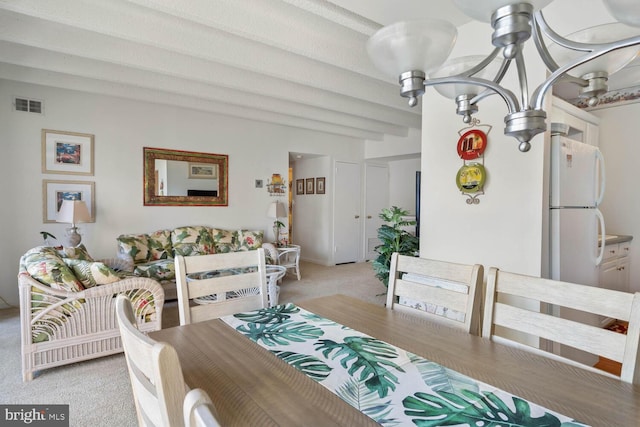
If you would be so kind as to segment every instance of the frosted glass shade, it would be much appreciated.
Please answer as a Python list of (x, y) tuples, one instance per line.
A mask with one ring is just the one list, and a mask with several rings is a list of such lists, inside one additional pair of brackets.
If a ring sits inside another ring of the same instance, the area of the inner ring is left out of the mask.
[(608, 87), (610, 91), (634, 87), (640, 85), (640, 58), (637, 58), (608, 79)]
[(401, 73), (409, 71), (419, 70), (427, 73), (442, 64), (451, 52), (457, 36), (457, 30), (452, 24), (441, 20), (430, 19), (417, 21), (399, 22), (383, 28), (370, 37), (366, 45), (367, 51), (374, 65), (385, 74), (391, 77), (398, 78)]
[(533, 6), (534, 12), (548, 5), (553, 0), (454, 0), (454, 4), (466, 15), (476, 20), (484, 22), (491, 22), (491, 16), (493, 12), (501, 7), (511, 4), (524, 3), (528, 3)]
[(604, 4), (613, 17), (620, 22), (634, 26), (640, 26), (640, 2), (637, 0), (604, 0)]
[[(477, 55), (472, 55), (451, 59), (438, 69), (429, 75), (430, 78), (436, 78), (447, 77), (457, 75), (471, 69), (485, 59), (485, 56)], [(442, 95), (448, 98), (453, 99), (460, 95), (467, 94), (477, 94), (483, 89), (477, 85), (467, 84), (446, 84), (441, 85), (435, 85), (434, 88)], [(494, 60), (486, 67), (473, 76), (480, 78), (491, 80), (495, 77), (500, 67), (502, 61), (498, 58), (494, 58)]]
[[(635, 58), (639, 51), (640, 47), (636, 46), (632, 46), (623, 49), (619, 49), (575, 68), (568, 73), (573, 76), (580, 77), (588, 73), (606, 71), (610, 75), (621, 69)], [(571, 34), (565, 37), (573, 41), (585, 43), (608, 43), (635, 36), (639, 31), (635, 28), (619, 23), (611, 23), (588, 28)], [(553, 42), (549, 47), (549, 51), (551, 55), (560, 66), (572, 62), (586, 53), (565, 48)]]

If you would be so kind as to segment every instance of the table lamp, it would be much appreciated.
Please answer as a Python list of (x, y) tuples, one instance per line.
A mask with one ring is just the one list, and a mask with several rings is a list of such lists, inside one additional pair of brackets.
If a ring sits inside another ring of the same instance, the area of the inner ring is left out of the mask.
[(279, 243), (280, 239), (279, 238), (279, 228), (285, 225), (277, 219), (280, 217), (285, 217), (286, 213), (285, 206), (281, 202), (275, 201), (270, 204), (268, 209), (267, 216), (271, 218), (275, 218), (273, 229), (276, 243)]
[(67, 234), (70, 246), (76, 246), (80, 244), (81, 240), (81, 236), (78, 232), (78, 229), (75, 223), (89, 222), (91, 219), (88, 209), (84, 201), (78, 200), (64, 200), (58, 213), (56, 222), (68, 223), (73, 224), (71, 228), (67, 229)]

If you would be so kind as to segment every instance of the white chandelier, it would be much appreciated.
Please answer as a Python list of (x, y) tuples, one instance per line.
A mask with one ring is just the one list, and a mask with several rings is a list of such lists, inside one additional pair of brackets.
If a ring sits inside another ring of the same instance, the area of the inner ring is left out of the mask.
[[(495, 48), (488, 56), (471, 56), (445, 61), (452, 50), (457, 34), (456, 28), (446, 21), (436, 20), (401, 22), (382, 28), (368, 40), (367, 50), (374, 64), (386, 74), (399, 78), (401, 96), (409, 98), (409, 106), (417, 105), (418, 97), (424, 94), (426, 86), (434, 86), (439, 93), (455, 100), (458, 114), (463, 116), (463, 122), (470, 123), (472, 114), (478, 111), (478, 102), (489, 95), (498, 94), (506, 103), (509, 111), (505, 118), (505, 135), (516, 137), (521, 152), (530, 151), (530, 141), (535, 135), (546, 131), (546, 113), (543, 108), (544, 97), (553, 84), (562, 79), (580, 85), (580, 97), (588, 99), (590, 106), (597, 104), (599, 96), (606, 92), (608, 77), (632, 61), (640, 51), (640, 29), (633, 27), (640, 27), (640, 0), (603, 0), (608, 10), (620, 22), (591, 28), (563, 37), (550, 28), (540, 10), (553, 0), (452, 0), (466, 15), (480, 21), (490, 22), (493, 28), (492, 43)], [(529, 95), (522, 45), (531, 37), (550, 75)], [(519, 97), (500, 83), (514, 59), (519, 82)]]

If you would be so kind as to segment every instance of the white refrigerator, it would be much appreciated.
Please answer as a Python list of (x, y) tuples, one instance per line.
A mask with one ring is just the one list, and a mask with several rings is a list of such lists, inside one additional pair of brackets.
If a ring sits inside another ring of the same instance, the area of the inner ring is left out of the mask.
[[(604, 197), (605, 183), (605, 173), (604, 160), (598, 148), (581, 142), (572, 140), (555, 134), (551, 139), (550, 199), (550, 275), (552, 279), (592, 286), (599, 286), (599, 265), (602, 260), (604, 248), (599, 246), (599, 234), (605, 235), (604, 218), (598, 207)], [(551, 310), (555, 315), (597, 325), (601, 320), (596, 316), (568, 310), (552, 306)], [(598, 359), (580, 351), (554, 345), (553, 351), (583, 363), (594, 364)]]

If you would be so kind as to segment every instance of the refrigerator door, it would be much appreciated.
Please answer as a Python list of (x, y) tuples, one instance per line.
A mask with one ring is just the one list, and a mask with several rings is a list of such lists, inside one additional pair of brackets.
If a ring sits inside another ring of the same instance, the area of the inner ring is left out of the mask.
[(551, 248), (550, 266), (552, 279), (583, 284), (591, 286), (598, 286), (599, 280), (599, 273), (598, 266), (601, 259), (602, 248), (598, 247), (598, 237), (599, 227), (603, 226), (602, 214), (595, 208), (579, 208), (573, 209), (561, 208), (550, 210), (550, 220), (551, 234), (550, 238)]
[(602, 200), (605, 184), (604, 161), (598, 148), (581, 142), (568, 139), (561, 136), (554, 135), (551, 142), (551, 194), (550, 207), (597, 207)]

